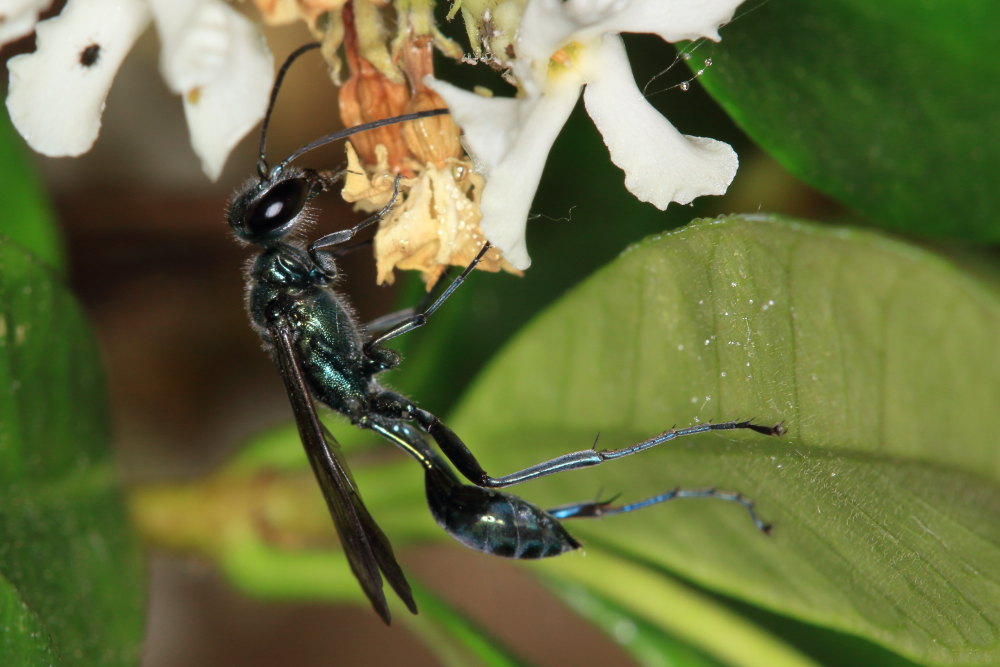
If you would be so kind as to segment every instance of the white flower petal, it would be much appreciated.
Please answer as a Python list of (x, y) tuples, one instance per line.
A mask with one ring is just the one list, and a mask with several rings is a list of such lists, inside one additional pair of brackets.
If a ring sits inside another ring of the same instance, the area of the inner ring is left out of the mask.
[(231, 150), (262, 117), (266, 110), (273, 76), (273, 58), (257, 26), (220, 0), (151, 0), (162, 42), (161, 71), (171, 89), (182, 95), (193, 148), (201, 159), (203, 171), (213, 180), (217, 178)]
[(481, 226), (484, 235), (501, 250), (509, 262), (519, 270), (526, 270), (531, 264), (527, 250), (525, 234), (528, 215), (551, 147), (574, 107), (579, 95), (579, 88), (563, 87), (555, 94), (547, 94), (534, 101), (520, 101), (526, 113), (518, 135), (503, 160), (489, 171), (483, 191), (480, 207), (483, 215)]
[(201, 0), (149, 0), (162, 46), (160, 64), (161, 73), (172, 91), (180, 95), (195, 87), (204, 85), (216, 77), (225, 63), (224, 53), (228, 45), (225, 12), (212, 0), (206, 3)]
[(712, 139), (682, 135), (658, 112), (648, 104), (635, 84), (621, 39), (615, 35), (606, 35), (594, 61), (594, 76), (584, 92), (584, 101), (589, 114), (599, 129), (610, 152), (612, 161), (626, 172), (625, 185), (637, 198), (651, 203), (662, 210), (671, 202), (688, 203), (698, 196), (723, 194), (735, 175), (739, 160), (730, 145)]
[(104, 104), (114, 76), (124, 58), (149, 21), (148, 6), (143, 0), (71, 0), (59, 15), (37, 25), (37, 49), (34, 53), (17, 56), (8, 62), (10, 81), (6, 104), (12, 123), (36, 152), (55, 157), (81, 155), (92, 146), (99, 132)]
[[(668, 42), (697, 39), (703, 37), (719, 41), (718, 28), (731, 19), (736, 9), (744, 0), (567, 0), (564, 5), (565, 13), (580, 25), (580, 34), (593, 35), (597, 33), (651, 33), (659, 35)], [(553, 0), (529, 0), (533, 3), (541, 1), (548, 2)]]
[(464, 130), (463, 143), (474, 162), (476, 171), (485, 176), (506, 157), (525, 121), (525, 101), (507, 97), (487, 97), (463, 90), (449, 83), (427, 76), (424, 83), (437, 93), (448, 107), (453, 119)]
[(550, 86), (544, 95), (519, 99), (482, 97), (429, 77), (425, 80), (446, 102), (456, 123), (463, 129), (466, 148), (486, 182), (480, 204), (482, 215), (481, 228), (487, 239), (501, 250), (508, 261), (520, 271), (530, 266), (525, 237), (527, 218), (550, 148), (573, 109), (579, 96), (580, 85)]
[(546, 65), (551, 55), (574, 37), (586, 24), (582, 24), (568, 9), (568, 4), (560, 0), (529, 0), (524, 11), (517, 35), (516, 43), (517, 61), (530, 60)]
[(0, 45), (10, 42), (31, 33), (35, 28), (39, 14), (51, 4), (52, 0), (6, 0), (0, 10)]

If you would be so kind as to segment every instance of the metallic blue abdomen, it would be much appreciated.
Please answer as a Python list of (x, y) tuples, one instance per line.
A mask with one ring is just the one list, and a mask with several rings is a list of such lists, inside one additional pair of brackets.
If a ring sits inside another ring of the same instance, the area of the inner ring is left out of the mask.
[(568, 533), (558, 520), (539, 508), (515, 496), (491, 489), (461, 484), (441, 466), (425, 470), (428, 504), (437, 522), (457, 540), (470, 548), (497, 556), (519, 559), (536, 559), (554, 556), (577, 548), (581, 545)]

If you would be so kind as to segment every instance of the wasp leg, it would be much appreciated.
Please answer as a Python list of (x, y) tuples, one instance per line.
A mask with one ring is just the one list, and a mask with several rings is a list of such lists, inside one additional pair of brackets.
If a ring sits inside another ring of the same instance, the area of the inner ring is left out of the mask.
[(445, 455), (457, 468), (461, 474), (475, 484), (485, 487), (502, 488), (560, 472), (589, 467), (634, 454), (678, 438), (708, 431), (745, 429), (768, 435), (781, 436), (785, 431), (784, 425), (765, 426), (746, 421), (701, 424), (681, 429), (671, 429), (648, 439), (624, 448), (607, 450), (588, 449), (559, 456), (501, 477), (492, 477), (488, 475), (462, 440), (433, 414), (419, 408), (414, 410), (413, 415), (422, 429), (433, 437)]
[(372, 334), (379, 334), (396, 326), (403, 322), (412, 318), (418, 313), (425, 311), (432, 302), (435, 290), (439, 287), (448, 275), (448, 270), (445, 270), (438, 278), (423, 297), (417, 306), (407, 308), (380, 316), (366, 323), (365, 330)]
[(328, 255), (336, 259), (343, 257), (357, 250), (364, 248), (371, 247), (373, 244), (373, 239), (366, 239), (350, 245), (345, 245), (341, 247), (336, 247), (331, 250), (325, 251)]
[(615, 498), (604, 501), (572, 504), (546, 510), (549, 514), (558, 519), (597, 518), (630, 512), (657, 504), (684, 498), (715, 498), (740, 504), (747, 510), (756, 528), (767, 535), (771, 533), (772, 525), (762, 521), (756, 512), (754, 502), (739, 493), (719, 490), (713, 487), (699, 489), (675, 489), (636, 502), (620, 505), (613, 505)]
[(399, 178), (398, 174), (394, 181), (394, 192), (388, 203), (381, 209), (353, 227), (328, 234), (312, 242), (308, 248), (310, 255), (314, 255), (317, 250), (343, 244), (353, 239), (356, 234), (375, 223), (383, 219), (395, 204), (399, 191)]
[(451, 283), (441, 295), (437, 297), (429, 307), (404, 318), (379, 335), (369, 340), (364, 346), (365, 352), (392, 339), (409, 332), (424, 325), (432, 314), (446, 301), (471, 273), (491, 246), (487, 241), (471, 262)]

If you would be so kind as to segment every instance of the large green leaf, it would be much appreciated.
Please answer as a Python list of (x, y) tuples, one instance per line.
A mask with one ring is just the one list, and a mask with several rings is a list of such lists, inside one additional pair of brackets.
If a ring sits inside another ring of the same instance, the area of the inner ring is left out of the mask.
[(65, 262), (63, 247), (58, 230), (53, 223), (53, 213), (47, 199), (42, 194), (42, 189), (21, 139), (14, 130), (6, 114), (0, 114), (0, 202), (4, 203), (0, 214), (0, 234), (10, 238), (55, 269), (61, 271)]
[[(625, 445), (675, 424), (753, 416), (765, 424), (784, 420), (790, 433), (780, 440), (743, 432), (693, 437), (593, 469), (557, 475), (520, 486), (516, 492), (547, 506), (621, 493), (630, 501), (671, 488), (715, 485), (744, 492), (775, 527), (770, 538), (756, 531), (740, 506), (712, 501), (675, 503), (601, 521), (572, 523), (588, 551), (525, 566), (551, 575), (563, 591), (582, 586), (612, 611), (596, 613), (620, 626), (623, 613), (642, 629), (642, 639), (623, 645), (642, 661), (654, 645), (697, 663), (800, 665), (896, 661), (890, 650), (923, 664), (997, 663), (1000, 581), (1000, 472), (996, 443), (1000, 417), (992, 407), (1000, 400), (1000, 303), (995, 293), (934, 254), (868, 232), (828, 228), (763, 217), (731, 217), (652, 238), (633, 248), (536, 319), (484, 372), (451, 424), (494, 475), (589, 445), (598, 432), (604, 447)], [(263, 438), (219, 474), (198, 484), (146, 489), (135, 497), (138, 520), (155, 540), (215, 556), (238, 585), (259, 595), (362, 601), (336, 547), (330, 523), (292, 428)], [(343, 423), (332, 427), (354, 459), (354, 475), (370, 509), (399, 550), (408, 542), (443, 536), (420, 501), (420, 475), (412, 461), (395, 459), (387, 465), (358, 456), (359, 432)]]
[(143, 622), (142, 571), (139, 553), (122, 506), (110, 451), (106, 397), (96, 347), (79, 308), (58, 279), (20, 246), (0, 237), (0, 628), (0, 665), (135, 665)]
[(557, 592), (577, 613), (591, 621), (595, 626), (605, 629), (634, 656), (641, 665), (677, 664), (692, 667), (721, 667), (725, 664), (714, 659), (679, 641), (659, 628), (636, 618), (635, 614), (614, 603), (607, 597), (599, 595), (592, 590), (574, 583), (561, 583), (556, 579), (550, 581)]
[[(667, 576), (623, 559), (610, 556), (602, 550), (590, 550), (586, 558), (575, 558), (539, 563), (538, 567), (562, 587), (561, 593), (579, 613), (592, 616), (594, 602), (610, 607), (619, 618), (594, 619), (610, 631), (623, 622), (636, 626), (636, 632), (628, 632), (618, 640), (643, 665), (658, 665), (668, 658), (677, 664), (696, 666), (712, 663), (736, 666), (768, 665), (794, 667), (806, 667), (815, 663), (755, 624), (706, 595)], [(700, 652), (676, 639), (682, 638), (701, 648)], [(569, 581), (582, 591), (571, 589)]]
[[(934, 255), (870, 233), (828, 229), (759, 217), (736, 217), (698, 224), (639, 244), (527, 327), (480, 377), (452, 423), (493, 474), (505, 473), (547, 457), (588, 446), (599, 431), (603, 447), (623, 446), (675, 424), (753, 417), (766, 424), (784, 420), (790, 432), (783, 440), (742, 433), (694, 437), (593, 469), (555, 476), (519, 487), (519, 492), (552, 505), (623, 491), (630, 501), (671, 488), (716, 485), (745, 492), (776, 527), (770, 539), (757, 532), (739, 507), (716, 502), (685, 502), (597, 522), (581, 522), (571, 527), (594, 549), (606, 549), (675, 573), (703, 586), (789, 616), (869, 639), (924, 663), (992, 663), (1000, 661), (1000, 435), (1000, 305), (995, 295)], [(631, 585), (605, 569), (600, 574), (620, 596), (642, 599), (647, 586)], [(553, 564), (554, 571), (575, 576), (571, 556)]]
[(1000, 3), (979, 0), (915, 2), (906, 1), (828, 0), (824, 2), (769, 1), (746, 4), (723, 33), (723, 42), (696, 50), (694, 64), (709, 56), (713, 64), (699, 80), (749, 135), (797, 176), (884, 225), (914, 233), (992, 240), (1000, 239), (996, 211), (1000, 202), (995, 176), (1000, 170), (1000, 61), (986, 56), (995, 44), (995, 26), (1000, 24)]

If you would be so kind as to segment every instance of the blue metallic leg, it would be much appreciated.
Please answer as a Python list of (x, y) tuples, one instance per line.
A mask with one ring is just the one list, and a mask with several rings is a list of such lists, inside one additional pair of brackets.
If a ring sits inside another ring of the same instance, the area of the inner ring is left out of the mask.
[(315, 256), (316, 251), (321, 249), (339, 245), (351, 240), (359, 232), (383, 219), (392, 208), (398, 198), (400, 177), (398, 175), (394, 181), (394, 189), (393, 194), (388, 203), (381, 209), (366, 219), (350, 228), (328, 234), (312, 242), (308, 247), (310, 255)]
[(449, 271), (445, 269), (423, 297), (417, 306), (403, 309), (377, 317), (365, 324), (364, 329), (370, 334), (379, 334), (395, 327), (412, 318), (418, 313), (424, 312), (432, 302), (434, 290), (445, 280)]
[(624, 448), (609, 450), (588, 449), (563, 455), (501, 477), (490, 477), (458, 436), (432, 414), (420, 409), (414, 409), (413, 416), (422, 428), (435, 439), (442, 451), (463, 476), (479, 486), (501, 488), (564, 471), (589, 467), (637, 453), (683, 436), (691, 435), (708, 431), (745, 429), (768, 435), (780, 436), (785, 433), (784, 425), (764, 426), (747, 421), (699, 424), (695, 426), (679, 429), (671, 429), (651, 438)]
[(636, 502), (615, 506), (611, 504), (615, 498), (604, 501), (572, 504), (546, 510), (549, 514), (558, 519), (597, 518), (630, 512), (657, 504), (683, 498), (712, 498), (739, 503), (747, 510), (756, 528), (766, 534), (770, 534), (773, 525), (762, 522), (755, 510), (754, 503), (739, 493), (724, 491), (711, 487), (702, 489), (676, 489)]
[(465, 280), (475, 268), (485, 254), (492, 247), (487, 241), (479, 252), (466, 268), (451, 283), (445, 290), (431, 305), (421, 312), (417, 312), (391, 327), (383, 333), (369, 340), (365, 345), (366, 351), (378, 346), (392, 339), (409, 332), (424, 325), (432, 314), (439, 308)]

